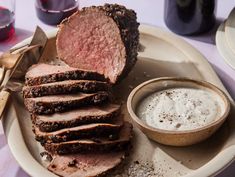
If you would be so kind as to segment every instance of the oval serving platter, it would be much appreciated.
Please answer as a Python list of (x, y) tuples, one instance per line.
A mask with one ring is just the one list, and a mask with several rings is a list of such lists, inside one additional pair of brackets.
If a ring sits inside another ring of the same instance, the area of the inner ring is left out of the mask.
[[(130, 154), (129, 161), (124, 168), (127, 168), (133, 162), (138, 160), (140, 163), (148, 162), (153, 163), (155, 171), (158, 175), (167, 177), (174, 176), (213, 176), (217, 174), (229, 165), (234, 160), (235, 154), (235, 122), (232, 118), (234, 113), (234, 106), (233, 101), (230, 96), (232, 104), (232, 109), (231, 114), (223, 126), (210, 138), (202, 143), (191, 146), (180, 148), (162, 145), (149, 140), (140, 130), (134, 127), (133, 149)], [(194, 79), (205, 80), (214, 84), (228, 94), (215, 72), (204, 57), (195, 49), (183, 40), (176, 36), (159, 28), (144, 25), (140, 25), (140, 39), (141, 47), (136, 65), (127, 78), (122, 81), (114, 90), (122, 90), (122, 95), (117, 95), (119, 99), (125, 103), (130, 91), (139, 84), (147, 80), (158, 77), (167, 77), (172, 76), (185, 77), (189, 77)], [(31, 129), (31, 123), (29, 115), (25, 109), (23, 103), (22, 98), (20, 94), (14, 94), (11, 98), (11, 102), (3, 118), (3, 125), (10, 149), (15, 158), (22, 168), (30, 175), (36, 177), (46, 176), (51, 177), (56, 176), (44, 167), (46, 165), (42, 160), (39, 153), (43, 151), (42, 147), (34, 140), (34, 136)], [(56, 56), (55, 42), (56, 30), (48, 33), (49, 41), (42, 57), (42, 61), (49, 61)], [(127, 111), (126, 106), (124, 103), (123, 109), (126, 119), (130, 120)], [(20, 46), (30, 42), (30, 38), (17, 45)]]

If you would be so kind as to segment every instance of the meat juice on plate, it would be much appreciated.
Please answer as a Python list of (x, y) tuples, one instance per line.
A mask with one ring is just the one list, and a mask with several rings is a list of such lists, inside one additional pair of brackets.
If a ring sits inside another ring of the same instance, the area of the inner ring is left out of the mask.
[(45, 23), (51, 25), (55, 25), (60, 23), (63, 19), (68, 17), (78, 10), (78, 0), (36, 0), (35, 6), (36, 8), (36, 12), (39, 19)]
[(14, 12), (12, 12), (8, 9), (0, 6), (0, 41), (6, 40), (7, 39), (13, 35), (15, 31), (14, 26), (14, 21), (15, 23), (14, 16)]

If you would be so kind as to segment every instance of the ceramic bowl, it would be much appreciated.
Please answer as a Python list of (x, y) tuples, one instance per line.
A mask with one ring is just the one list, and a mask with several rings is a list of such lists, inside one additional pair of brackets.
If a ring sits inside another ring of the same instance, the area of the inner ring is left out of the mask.
[[(225, 93), (215, 86), (207, 82), (203, 81), (194, 80), (186, 78), (181, 78), (165, 77), (163, 78), (158, 78), (147, 81), (134, 88), (130, 94), (128, 98), (127, 104), (127, 108), (130, 115), (133, 120), (142, 131), (144, 133), (151, 139), (158, 142), (162, 144), (176, 146), (186, 146), (198, 143), (208, 138), (223, 124), (227, 117), (230, 111), (230, 102), (228, 98)], [(221, 106), (225, 106), (220, 110), (222, 111), (218, 118), (206, 125), (202, 127), (189, 130), (166, 130), (152, 127), (148, 125), (136, 115), (136, 110), (139, 104), (144, 98), (152, 93), (171, 88), (192, 88), (206, 90), (214, 93), (218, 95), (222, 102)]]

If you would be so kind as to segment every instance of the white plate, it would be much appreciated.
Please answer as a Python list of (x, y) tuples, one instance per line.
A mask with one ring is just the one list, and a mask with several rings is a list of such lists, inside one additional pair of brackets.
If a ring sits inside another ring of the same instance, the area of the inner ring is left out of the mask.
[(225, 23), (225, 28), (224, 28), (226, 40), (229, 46), (232, 50), (235, 56), (235, 39), (234, 41), (235, 37), (235, 7), (230, 13)]
[(234, 70), (235, 68), (235, 54), (229, 45), (227, 40), (226, 39), (225, 27), (225, 23), (221, 23), (221, 24), (218, 29), (216, 33), (216, 45), (219, 52), (227, 64), (231, 66)]
[[(210, 176), (217, 174), (226, 167), (233, 161), (235, 154), (235, 122), (232, 114), (219, 131), (213, 136), (205, 142), (192, 146), (179, 148), (161, 145), (151, 141), (139, 130), (135, 128), (135, 134), (133, 142), (133, 150), (130, 156), (130, 161), (138, 160), (143, 161), (147, 160), (153, 162), (155, 169), (160, 175), (168, 177), (177, 176), (181, 174), (185, 176), (193, 176), (197, 177)], [(125, 102), (132, 88), (144, 81), (155, 77), (168, 76), (184, 76), (208, 81), (216, 85), (227, 93), (221, 82), (207, 61), (197, 50), (180, 38), (168, 32), (163, 31), (162, 29), (149, 26), (141, 25), (140, 28), (141, 35), (140, 40), (145, 49), (144, 51), (139, 53), (139, 59), (136, 65), (127, 78), (120, 83), (115, 89), (117, 94), (121, 91), (120, 98)], [(35, 140), (31, 128), (31, 123), (28, 112), (24, 108), (21, 95), (14, 94), (12, 101), (7, 110), (3, 120), (3, 124), (9, 146), (14, 156), (23, 169), (32, 176), (45, 177), (50, 177), (55, 176), (44, 168), (39, 153), (43, 149)], [(56, 55), (55, 42), (56, 31), (49, 33), (50, 39), (43, 57), (43, 58), (49, 60)], [(124, 105), (124, 113), (128, 120), (128, 113)], [(19, 46), (29, 42), (29, 39), (19, 44)], [(231, 112), (234, 113), (234, 108)]]

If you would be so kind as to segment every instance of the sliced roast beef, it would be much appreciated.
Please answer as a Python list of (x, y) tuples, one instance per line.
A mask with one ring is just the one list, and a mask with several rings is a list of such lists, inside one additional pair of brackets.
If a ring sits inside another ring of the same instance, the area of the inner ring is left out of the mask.
[(139, 41), (139, 35), (138, 28), (139, 24), (136, 20), (136, 13), (132, 10), (126, 9), (124, 6), (107, 4), (103, 6), (93, 6), (84, 8), (63, 21), (60, 25), (56, 43), (58, 56), (62, 60), (70, 66), (81, 69), (92, 70), (104, 75), (113, 83), (115, 83), (123, 77), (131, 70), (135, 63), (137, 58), (137, 52)]
[(95, 123), (83, 125), (71, 128), (67, 128), (52, 132), (43, 132), (38, 129), (38, 127), (34, 126), (34, 131), (36, 139), (37, 140), (41, 142), (42, 145), (46, 142), (51, 142), (56, 143), (68, 141), (81, 139), (88, 138), (94, 138), (105, 137), (110, 139), (111, 140), (117, 139), (119, 136), (119, 132), (123, 124), (123, 119), (120, 115), (116, 120), (111, 123)]
[(122, 150), (127, 149), (130, 144), (130, 140), (132, 135), (132, 125), (126, 122), (125, 122), (123, 127), (121, 131), (120, 132), (119, 139), (115, 140), (111, 140), (106, 138), (98, 138), (90, 139), (76, 140), (58, 143), (54, 143), (48, 142), (44, 144), (43, 145), (46, 150), (52, 154), (58, 154), (62, 155), (65, 154), (78, 153), (97, 152), (101, 152), (118, 151)]
[(108, 100), (109, 96), (110, 95), (106, 92), (99, 92), (90, 94), (81, 93), (65, 95), (53, 95), (40, 97), (32, 98), (25, 98), (24, 102), (26, 107), (30, 113), (39, 114), (49, 114), (57, 112), (62, 112), (64, 111), (73, 109), (88, 105), (97, 105), (103, 103)]
[(44, 84), (32, 86), (27, 86), (23, 87), (23, 94), (25, 98), (38, 97), (49, 95), (64, 94), (68, 94), (80, 92), (89, 93), (93, 93), (99, 91), (107, 91), (110, 89), (110, 85), (106, 82), (97, 81), (83, 80), (65, 80), (67, 81), (62, 81), (51, 83)]
[(60, 155), (55, 156), (48, 167), (49, 170), (58, 175), (64, 177), (94, 177), (104, 175), (111, 171), (114, 168), (120, 164), (125, 157), (125, 153), (126, 152), (122, 151), (120, 152), (100, 153), (82, 154), (78, 154), (59, 156)]
[(104, 104), (106, 105), (97, 106), (93, 106), (85, 107), (69, 111), (62, 113), (57, 113), (50, 115), (39, 115), (33, 114), (32, 116), (32, 120), (34, 124), (34, 125), (38, 127), (40, 131), (46, 132), (50, 132), (58, 130), (65, 128), (68, 128), (91, 123), (103, 123), (112, 122), (114, 118), (120, 114), (120, 105), (114, 104)]
[(57, 81), (72, 80), (81, 80), (79, 79), (86, 80), (91, 80), (104, 81), (106, 80), (104, 76), (100, 74), (99, 74), (95, 71), (84, 70), (70, 67), (68, 66), (61, 66), (55, 65), (45, 64), (41, 63), (43, 64), (38, 64), (31, 66), (25, 76), (26, 84), (31, 86), (36, 85), (55, 82)]

